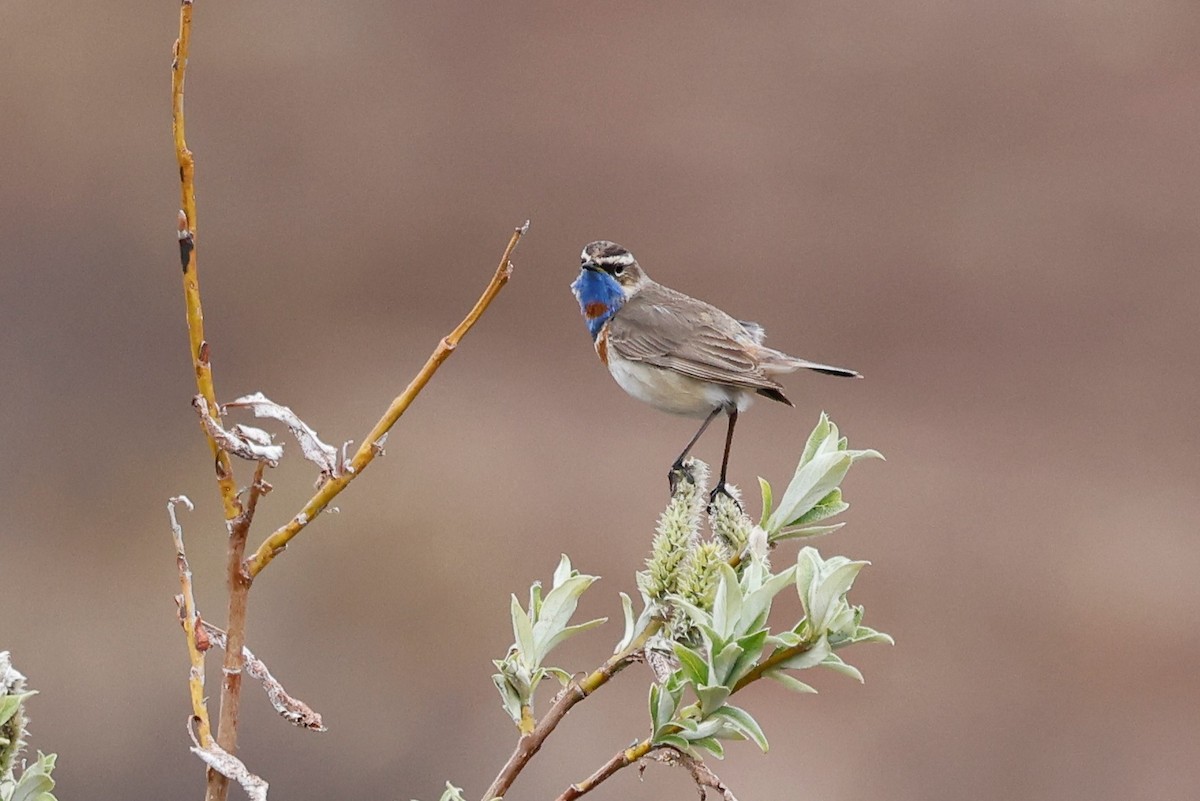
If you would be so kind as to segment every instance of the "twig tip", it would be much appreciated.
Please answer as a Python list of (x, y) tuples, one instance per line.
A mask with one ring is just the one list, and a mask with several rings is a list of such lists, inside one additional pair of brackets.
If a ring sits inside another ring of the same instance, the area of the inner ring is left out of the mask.
[(192, 501), (185, 495), (171, 496), (168, 501), (168, 507), (172, 509), (176, 504), (181, 504), (187, 507), (189, 511), (193, 511), (195, 507)]

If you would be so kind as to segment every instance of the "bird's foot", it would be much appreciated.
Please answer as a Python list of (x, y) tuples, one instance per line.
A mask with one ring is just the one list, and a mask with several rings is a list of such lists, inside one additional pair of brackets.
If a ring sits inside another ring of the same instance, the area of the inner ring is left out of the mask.
[(709, 496), (709, 505), (708, 510), (710, 513), (714, 512), (718, 496), (725, 496), (733, 503), (740, 513), (744, 511), (741, 506), (737, 498), (730, 492), (723, 480), (711, 492)]
[(692, 464), (690, 463), (686, 464), (680, 461), (678, 461), (672, 465), (668, 475), (670, 494), (674, 496), (682, 480), (695, 485), (696, 481)]

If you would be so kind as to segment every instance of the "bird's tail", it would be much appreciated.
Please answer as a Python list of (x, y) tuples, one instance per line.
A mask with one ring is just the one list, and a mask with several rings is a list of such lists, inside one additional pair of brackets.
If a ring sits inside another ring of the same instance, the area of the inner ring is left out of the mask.
[(771, 351), (768, 357), (761, 362), (765, 372), (770, 373), (787, 373), (802, 368), (833, 376), (861, 378), (862, 374), (850, 369), (818, 363), (788, 355), (778, 351)]

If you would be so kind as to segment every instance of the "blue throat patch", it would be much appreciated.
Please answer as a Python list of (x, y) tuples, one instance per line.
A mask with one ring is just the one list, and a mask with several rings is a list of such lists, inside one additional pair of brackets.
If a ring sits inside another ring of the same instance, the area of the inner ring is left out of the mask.
[(620, 286), (614, 278), (606, 273), (593, 270), (583, 269), (571, 287), (580, 305), (581, 311), (593, 340), (597, 338), (604, 325), (621, 307), (625, 301), (625, 296)]

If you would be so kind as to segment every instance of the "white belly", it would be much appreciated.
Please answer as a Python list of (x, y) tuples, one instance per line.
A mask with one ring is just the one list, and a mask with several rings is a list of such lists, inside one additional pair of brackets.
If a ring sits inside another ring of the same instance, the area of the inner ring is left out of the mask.
[(666, 369), (628, 360), (609, 349), (607, 367), (618, 385), (630, 395), (663, 411), (686, 416), (705, 417), (716, 407), (736, 407), (740, 412), (749, 406), (753, 398), (752, 393), (746, 390), (703, 381)]

